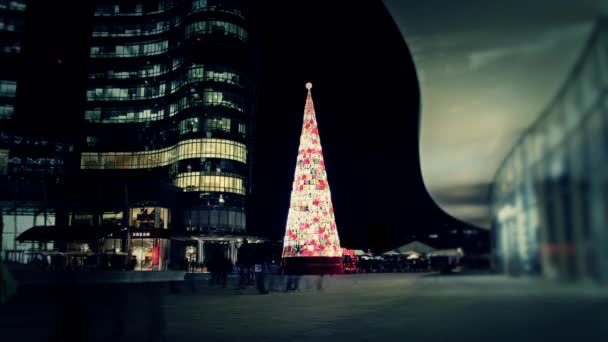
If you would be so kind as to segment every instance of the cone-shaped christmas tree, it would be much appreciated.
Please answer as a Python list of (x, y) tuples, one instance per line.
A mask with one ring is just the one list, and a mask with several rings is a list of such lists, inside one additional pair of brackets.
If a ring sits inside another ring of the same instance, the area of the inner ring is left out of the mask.
[(286, 269), (292, 273), (310, 274), (325, 273), (340, 273), (341, 252), (329, 187), (311, 92), (312, 84), (307, 82), (308, 93), (305, 106), (304, 118), (288, 215), (282, 255), (284, 259)]

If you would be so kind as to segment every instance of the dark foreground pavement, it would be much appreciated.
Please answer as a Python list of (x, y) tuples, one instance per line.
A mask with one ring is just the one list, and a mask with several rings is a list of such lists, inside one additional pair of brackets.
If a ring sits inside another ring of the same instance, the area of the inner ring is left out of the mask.
[(202, 279), (184, 283), (176, 294), (167, 283), (109, 285), (90, 287), (40, 287), (24, 289), (6, 305), (0, 307), (0, 340), (5, 342), (24, 341), (326, 341), (502, 341), (608, 341), (608, 291), (602, 288), (556, 284), (530, 279), (515, 279), (496, 276), (471, 276), (427, 277), (405, 274), (372, 274), (323, 277), (322, 290), (317, 290), (318, 282), (308, 279), (301, 286), (302, 290), (294, 292), (274, 292), (260, 296), (254, 288), (239, 289), (230, 283), (227, 288), (212, 287)]

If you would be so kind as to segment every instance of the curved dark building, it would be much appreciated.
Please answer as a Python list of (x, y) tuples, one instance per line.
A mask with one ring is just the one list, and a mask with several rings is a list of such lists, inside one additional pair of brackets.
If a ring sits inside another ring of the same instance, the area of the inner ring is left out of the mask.
[(234, 259), (238, 240), (229, 238), (246, 232), (246, 199), (249, 192), (251, 96), (249, 32), (244, 10), (239, 1), (127, 1), (101, 2), (96, 5), (90, 53), (90, 65), (85, 116), (86, 143), (81, 155), (81, 168), (85, 177), (97, 178), (89, 184), (108, 184), (108, 188), (121, 184), (124, 201), (129, 209), (128, 218), (117, 214), (116, 219), (135, 228), (145, 225), (141, 219), (154, 213), (154, 222), (150, 228), (170, 228), (183, 244), (177, 242), (171, 253), (181, 260), (186, 257), (200, 264), (204, 256), (203, 241), (232, 241), (223, 248)]

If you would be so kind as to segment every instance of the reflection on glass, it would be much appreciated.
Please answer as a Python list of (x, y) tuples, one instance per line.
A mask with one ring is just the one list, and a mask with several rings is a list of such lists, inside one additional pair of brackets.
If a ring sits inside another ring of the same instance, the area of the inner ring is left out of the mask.
[(543, 273), (550, 277), (608, 279), (608, 257), (603, 242), (608, 240), (605, 191), (608, 187), (608, 179), (604, 176), (608, 161), (608, 147), (605, 134), (608, 130), (608, 97), (604, 87), (608, 82), (608, 74), (601, 71), (608, 62), (608, 54), (602, 53), (608, 45), (600, 39), (605, 32), (600, 26), (570, 78), (547, 109), (514, 148), (497, 173), (492, 190), (492, 210), (494, 221), (496, 253), (499, 268), (509, 273)]

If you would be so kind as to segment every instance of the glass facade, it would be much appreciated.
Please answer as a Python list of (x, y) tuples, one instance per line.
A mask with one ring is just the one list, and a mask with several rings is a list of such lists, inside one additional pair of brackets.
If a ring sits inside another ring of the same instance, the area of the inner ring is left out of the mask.
[(0, 97), (15, 97), (16, 95), (17, 82), (15, 81), (4, 80), (0, 80)]
[(162, 239), (145, 238), (137, 237), (133, 237), (130, 244), (131, 251), (131, 255), (135, 257), (135, 264), (134, 271), (162, 271), (167, 269), (167, 265), (169, 253), (169, 241)]
[(136, 208), (130, 208), (129, 225), (135, 228), (157, 228), (168, 229), (169, 223), (169, 212), (168, 208), (156, 207), (140, 207)]
[(8, 164), (9, 154), (9, 150), (7, 149), (0, 149), (0, 175), (6, 175), (8, 170)]
[[(6, 128), (10, 127), (8, 122), (14, 119), (18, 86), (17, 78), (20, 74), (21, 62), (20, 64), (22, 42), (24, 37), (25, 13), (28, 1), (22, 0), (13, 0), (11, 1), (0, 1), (0, 41), (0, 56), (3, 66), (0, 72), (0, 177), (9, 175), (14, 169), (13, 165), (18, 161), (19, 167), (25, 168), (40, 161), (32, 158), (22, 158), (15, 153), (15, 146), (23, 142), (23, 137), (13, 137), (13, 132)], [(8, 236), (6, 236), (1, 247), (3, 251), (11, 246), (6, 245)], [(7, 180), (3, 177), (0, 181)]]
[(246, 112), (246, 105), (241, 95), (225, 91), (215, 91), (211, 89), (205, 89), (197, 92), (194, 88), (190, 89), (192, 95), (182, 97), (176, 100), (168, 106), (167, 110), (160, 108), (158, 103), (136, 103), (127, 101), (163, 98), (166, 88), (163, 84), (156, 87), (107, 88), (91, 89), (87, 91), (87, 99), (93, 103), (93, 101), (124, 101), (125, 105), (120, 107), (113, 104), (106, 107), (100, 107), (102, 103), (97, 103), (96, 107), (87, 109), (85, 113), (85, 120), (94, 123), (132, 123), (162, 120), (177, 115), (190, 109), (205, 107), (210, 110), (217, 109), (227, 109), (241, 113)]
[(150, 22), (142, 23), (131, 23), (124, 25), (109, 25), (99, 24), (94, 28), (93, 37), (124, 37), (153, 35), (163, 33), (169, 30), (172, 26), (171, 22), (166, 20), (161, 20), (157, 21), (151, 20)]
[(143, 66), (139, 65), (135, 66), (125, 66), (113, 68), (111, 67), (107, 67), (97, 72), (93, 71), (89, 73), (89, 79), (95, 79), (99, 78), (104, 79), (119, 79), (142, 78), (157, 77), (165, 74), (169, 71), (164, 64), (152, 64)]
[(165, 1), (152, 1), (144, 3), (100, 3), (96, 5), (95, 16), (110, 16), (114, 17), (129, 16), (140, 16), (161, 13), (172, 8), (173, 4), (173, 0), (169, 0)]
[(168, 40), (162, 40), (160, 41), (145, 42), (133, 44), (112, 44), (96, 46), (92, 46), (90, 50), (90, 58), (104, 58), (117, 57), (124, 58), (135, 57), (152, 56), (164, 53), (168, 51)]
[(244, 180), (243, 178), (237, 175), (229, 175), (225, 174), (219, 175), (208, 174), (201, 172), (188, 172), (184, 173), (178, 174), (175, 180), (175, 184), (186, 191), (209, 192), (227, 192), (245, 195), (246, 191)]
[(203, 232), (244, 232), (250, 169), (249, 132), (251, 113), (248, 58), (244, 52), (248, 51), (248, 26), (238, 1), (191, 0), (187, 1), (157, 0), (133, 2), (108, 0), (97, 3), (94, 18), (85, 109), (86, 139), (80, 161), (80, 169), (87, 175), (135, 175), (131, 170), (153, 169), (158, 181), (173, 186), (178, 192), (177, 205), (168, 209), (173, 218), (171, 230), (187, 229)]
[(247, 31), (242, 27), (236, 24), (230, 22), (213, 20), (203, 21), (196, 22), (189, 24), (185, 27), (185, 36), (188, 37), (199, 34), (209, 35), (210, 34), (231, 36), (240, 40), (246, 41), (248, 37)]
[(246, 214), (244, 209), (219, 207), (215, 207), (211, 210), (199, 209), (189, 209), (183, 212), (186, 219), (186, 230), (190, 232), (197, 232), (208, 233), (225, 231), (226, 232), (241, 232), (245, 230), (246, 226)]
[[(17, 73), (10, 70), (19, 65), (18, 59), (20, 55), (24, 31), (25, 16), (26, 4), (25, 0), (0, 2), (0, 33), (3, 37), (0, 40), (0, 56), (5, 67), (0, 73), (0, 121), (12, 119), (14, 113), (15, 107), (17, 88)], [(0, 148), (4, 147), (0, 145)]]
[(98, 123), (130, 123), (147, 122), (161, 120), (165, 118), (165, 110), (156, 108), (152, 109), (134, 108), (117, 108), (109, 107), (107, 108), (95, 108), (85, 111), (85, 119), (87, 122)]
[(3, 214), (3, 220), (2, 243), (0, 251), (2, 251), (1, 258), (13, 261), (25, 263), (29, 262), (30, 255), (29, 251), (35, 248), (39, 248), (51, 250), (53, 247), (53, 243), (44, 243), (42, 247), (37, 244), (29, 242), (19, 242), (15, 239), (22, 233), (34, 226), (50, 226), (55, 224), (55, 214), (52, 212), (40, 212), (35, 214), (30, 212), (7, 213)]
[(606, 22), (600, 22), (569, 78), (552, 102), (534, 125), (529, 128), (504, 161), (496, 175), (491, 195), (494, 237), (494, 248), (498, 268), (509, 273), (541, 273), (551, 278), (570, 279), (593, 279), (605, 282), (608, 278), (608, 200), (608, 106), (608, 26)]
[(246, 164), (247, 156), (247, 151), (245, 145), (241, 143), (222, 139), (191, 139), (181, 141), (175, 146), (160, 150), (133, 152), (87, 152), (82, 154), (81, 165), (81, 169), (138, 169), (153, 168), (167, 166), (181, 160), (197, 158), (215, 158), (235, 160)]

